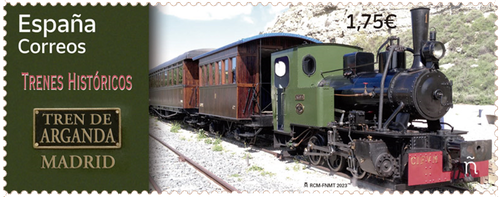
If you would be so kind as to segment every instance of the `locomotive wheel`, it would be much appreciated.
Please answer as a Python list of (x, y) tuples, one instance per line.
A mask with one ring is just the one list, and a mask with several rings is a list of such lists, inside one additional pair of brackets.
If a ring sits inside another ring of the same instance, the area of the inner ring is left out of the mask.
[(359, 179), (363, 179), (366, 174), (367, 173), (363, 170), (361, 168), (358, 161), (356, 160), (358, 159), (352, 158), (354, 159), (353, 164), (355, 165), (351, 168), (353, 169), (357, 169), (353, 172), (352, 170), (351, 173), (352, 174), (354, 178)]
[(346, 162), (345, 158), (339, 155), (332, 155), (328, 157), (327, 162), (328, 165), (330, 169), (336, 172), (342, 171), (346, 166), (347, 163)]
[[(318, 150), (310, 150), (309, 145), (309, 144), (313, 145), (312, 144), (319, 146), (321, 146), (323, 145), (319, 138), (316, 136), (314, 136), (310, 138), (308, 144), (308, 148), (309, 152), (314, 153), (320, 153), (320, 151)], [(319, 165), (323, 164), (324, 161), (322, 156), (319, 156), (309, 155), (309, 159), (313, 165)]]

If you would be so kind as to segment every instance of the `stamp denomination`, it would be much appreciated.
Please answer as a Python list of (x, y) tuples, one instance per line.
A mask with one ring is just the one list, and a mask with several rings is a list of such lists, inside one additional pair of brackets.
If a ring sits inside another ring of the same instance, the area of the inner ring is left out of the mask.
[[(367, 28), (368, 25), (371, 21), (373, 15), (373, 28), (378, 29), (382, 28), (385, 24), (387, 28), (392, 29), (398, 27), (393, 23), (397, 16), (394, 14), (390, 14), (384, 17), (382, 14), (361, 14), (362, 17), (366, 19), (362, 27), (363, 29)], [(360, 25), (355, 26), (354, 21), (354, 16), (355, 15), (351, 14), (346, 17), (348, 18), (350, 22), (347, 28), (352, 29), (356, 28), (359, 32), (361, 27)]]

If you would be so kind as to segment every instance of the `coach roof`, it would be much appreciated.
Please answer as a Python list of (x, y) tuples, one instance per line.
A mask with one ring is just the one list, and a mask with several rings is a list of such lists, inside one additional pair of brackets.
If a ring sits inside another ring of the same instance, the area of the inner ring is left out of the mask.
[(315, 43), (322, 43), (322, 42), (312, 38), (296, 34), (288, 33), (268, 33), (266, 34), (262, 34), (247, 38), (245, 38), (222, 47), (203, 54), (194, 57), (193, 60), (197, 60), (211, 55), (230, 48), (239, 45), (255, 40), (266, 38), (275, 37), (285, 37), (298, 38)]
[(214, 49), (211, 48), (207, 48), (203, 49), (198, 49), (189, 51), (182, 54), (172, 59), (157, 66), (153, 68), (148, 72), (153, 73), (159, 70), (168, 66), (184, 60), (187, 59), (193, 59), (193, 57), (206, 53)]

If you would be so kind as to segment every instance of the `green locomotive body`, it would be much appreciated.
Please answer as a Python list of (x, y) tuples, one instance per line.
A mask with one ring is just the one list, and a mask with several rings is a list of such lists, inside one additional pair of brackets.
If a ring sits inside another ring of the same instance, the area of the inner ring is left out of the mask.
[[(300, 46), (271, 54), (271, 62), (275, 64), (271, 69), (274, 74), (271, 80), (272, 88), (273, 116), (274, 130), (283, 133), (290, 134), (292, 131), (292, 125), (320, 128), (327, 127), (329, 123), (334, 121), (334, 111), (335, 107), (334, 98), (334, 89), (330, 87), (318, 87), (318, 83), (323, 79), (322, 72), (324, 72), (343, 68), (343, 56), (346, 54), (361, 51), (361, 48), (352, 46), (336, 44), (310, 44), (312, 45)], [(284, 58), (288, 59), (287, 72), (280, 77), (281, 73), (275, 69), (277, 64)], [(327, 75), (341, 75), (343, 72), (334, 72)]]

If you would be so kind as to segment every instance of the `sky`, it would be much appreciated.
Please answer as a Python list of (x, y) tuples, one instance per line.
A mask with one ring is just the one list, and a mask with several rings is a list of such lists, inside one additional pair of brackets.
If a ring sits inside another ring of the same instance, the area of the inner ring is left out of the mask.
[(190, 50), (205, 48), (218, 48), (241, 39), (257, 35), (267, 27), (274, 25), (278, 15), (287, 10), (289, 6), (284, 6), (280, 4), (276, 6), (271, 5), (265, 6), (261, 4), (254, 6), (250, 4), (243, 6), (239, 4), (236, 6), (222, 6), (219, 4), (215, 6), (208, 5), (204, 6), (199, 5), (195, 6), (150, 6), (150, 61), (149, 69), (153, 68)]

